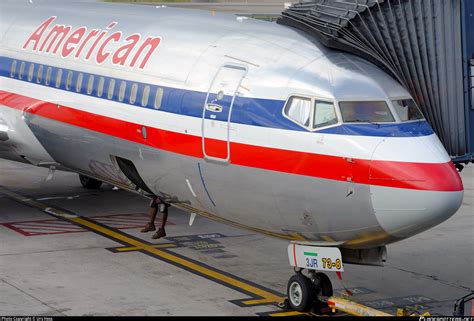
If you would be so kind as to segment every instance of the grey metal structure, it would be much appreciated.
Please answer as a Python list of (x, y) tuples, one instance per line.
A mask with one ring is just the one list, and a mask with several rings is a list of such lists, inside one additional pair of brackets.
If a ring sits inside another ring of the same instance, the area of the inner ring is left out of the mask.
[(467, 37), (463, 32), (462, 13), (465, 12), (465, 19), (469, 19), (467, 9), (469, 1), (453, 0), (448, 1), (426, 0), (349, 0), (345, 1), (331, 0), (316, 0), (297, 3), (282, 13), (279, 23), (302, 29), (314, 35), (328, 47), (344, 50), (362, 56), (387, 71), (409, 90), (444, 144), (448, 152), (455, 161), (471, 161), (474, 150), (470, 136), (474, 130), (472, 122), (472, 109), (467, 106), (472, 103), (465, 93), (468, 89), (466, 66), (469, 59), (463, 51), (474, 40), (471, 32), (467, 28)]
[(471, 152), (471, 160), (474, 152), (474, 1), (462, 0), (462, 16), (463, 52), (463, 64), (464, 68), (463, 72), (465, 76), (464, 79), (464, 92), (466, 113), (468, 113), (468, 123), (470, 127), (468, 138), (468, 146)]

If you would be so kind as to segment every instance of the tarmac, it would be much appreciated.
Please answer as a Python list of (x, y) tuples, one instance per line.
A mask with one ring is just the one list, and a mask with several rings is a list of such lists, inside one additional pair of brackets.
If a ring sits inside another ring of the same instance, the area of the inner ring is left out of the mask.
[[(288, 262), (286, 241), (225, 225), (200, 216), (196, 217), (193, 226), (189, 226), (189, 214), (171, 207), (166, 239), (151, 240), (152, 233), (144, 234), (139, 231), (146, 221), (148, 199), (122, 190), (114, 191), (110, 185), (103, 185), (100, 190), (83, 190), (76, 174), (57, 171), (51, 180), (47, 180), (49, 170), (0, 159), (0, 315), (129, 315), (230, 315), (295, 315), (277, 306), (285, 295), (287, 283), (293, 272)], [(388, 260), (385, 267), (346, 265), (342, 284), (333, 273), (328, 273), (339, 296), (343, 294), (343, 284), (354, 293), (350, 299), (393, 314), (397, 307), (404, 306), (414, 310), (428, 311), (433, 315), (452, 315), (454, 301), (474, 290), (474, 210), (474, 166), (470, 165), (461, 174), (465, 188), (465, 197), (461, 209), (450, 219), (432, 229), (413, 237), (388, 246)]]

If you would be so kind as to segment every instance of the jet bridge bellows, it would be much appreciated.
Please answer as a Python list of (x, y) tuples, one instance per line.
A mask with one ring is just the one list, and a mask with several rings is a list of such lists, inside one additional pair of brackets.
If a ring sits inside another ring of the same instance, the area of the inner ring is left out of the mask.
[[(470, 105), (467, 61), (471, 58), (466, 56), (466, 42), (473, 43), (474, 39), (468, 40), (463, 32), (463, 13), (465, 9), (463, 0), (312, 0), (294, 4), (282, 13), (278, 23), (298, 28), (316, 37), (326, 46), (356, 54), (374, 63), (389, 73), (408, 89), (422, 109), (426, 117), (453, 158), (464, 161), (472, 158), (472, 148), (470, 140), (474, 125), (471, 124), (474, 111)], [(473, 20), (465, 13), (466, 19)]]

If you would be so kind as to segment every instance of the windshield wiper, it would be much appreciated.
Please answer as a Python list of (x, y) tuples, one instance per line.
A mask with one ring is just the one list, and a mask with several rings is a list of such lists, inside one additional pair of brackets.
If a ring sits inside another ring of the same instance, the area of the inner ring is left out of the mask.
[(357, 119), (353, 122), (364, 122), (369, 123), (373, 125), (376, 125), (378, 129), (379, 128), (380, 128), (381, 125), (378, 123), (368, 120), (363, 120)]

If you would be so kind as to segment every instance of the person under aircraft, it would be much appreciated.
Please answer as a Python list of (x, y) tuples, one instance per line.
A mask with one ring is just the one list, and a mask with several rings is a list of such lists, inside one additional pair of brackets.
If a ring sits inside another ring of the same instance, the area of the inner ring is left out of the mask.
[(168, 215), (168, 209), (170, 206), (170, 204), (163, 202), (160, 198), (156, 197), (150, 202), (149, 217), (150, 219), (146, 226), (140, 232), (145, 233), (157, 230), (154, 223), (158, 210), (162, 213), (161, 226), (157, 231), (152, 237), (152, 239), (158, 239), (166, 236), (165, 226), (167, 221)]

